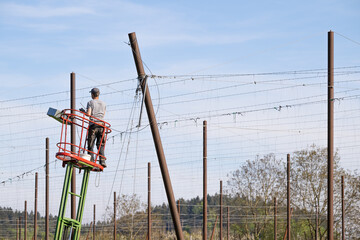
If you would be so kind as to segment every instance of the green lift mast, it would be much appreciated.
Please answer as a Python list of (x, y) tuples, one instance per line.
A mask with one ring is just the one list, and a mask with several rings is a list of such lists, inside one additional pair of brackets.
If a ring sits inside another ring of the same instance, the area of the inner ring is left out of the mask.
[[(80, 236), (81, 225), (83, 214), (86, 196), (89, 178), (90, 172), (93, 167), (84, 168), (83, 178), (80, 193), (79, 195), (74, 193), (70, 192), (70, 186), (72, 174), (74, 170), (74, 164), (70, 162), (67, 164), (64, 182), (62, 194), (59, 211), (58, 218), (56, 226), (55, 239), (58, 240), (65, 239), (69, 239), (73, 234), (73, 239), (77, 240)], [(76, 219), (66, 218), (65, 215), (67, 201), (70, 194), (77, 196), (79, 198)]]

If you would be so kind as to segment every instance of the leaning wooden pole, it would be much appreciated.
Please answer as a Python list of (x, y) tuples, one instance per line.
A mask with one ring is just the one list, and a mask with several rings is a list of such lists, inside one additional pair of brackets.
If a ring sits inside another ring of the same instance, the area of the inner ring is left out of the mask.
[(143, 94), (145, 99), (144, 100), (151, 129), (152, 134), (158, 158), (159, 163), (166, 192), (173, 221), (174, 226), (176, 234), (178, 240), (184, 240), (183, 233), (181, 227), (180, 221), (179, 214), (176, 207), (176, 203), (169, 174), (168, 170), (165, 156), (157, 123), (150, 94), (146, 79), (145, 73), (135, 33), (129, 33), (129, 38), (137, 71)]
[(89, 228), (86, 238), (86, 240), (89, 240), (89, 236), (92, 228), (93, 222), (91, 222)]
[(333, 240), (334, 236), (333, 231), (334, 226), (333, 225), (334, 221), (333, 210), (333, 205), (334, 201), (333, 196), (333, 187), (334, 157), (333, 153), (334, 141), (334, 35), (331, 30), (328, 34), (328, 221), (327, 225), (328, 233), (328, 240)]
[[(288, 232), (288, 225), (287, 225), (285, 230), (285, 234), (284, 235), (283, 240), (287, 239), (288, 235), (289, 237)], [(292, 207), (291, 210), (290, 215), (292, 215), (293, 209)]]
[(215, 222), (212, 233), (211, 238), (211, 240), (213, 240), (213, 239), (215, 232), (216, 227), (218, 219), (218, 217), (217, 215)]

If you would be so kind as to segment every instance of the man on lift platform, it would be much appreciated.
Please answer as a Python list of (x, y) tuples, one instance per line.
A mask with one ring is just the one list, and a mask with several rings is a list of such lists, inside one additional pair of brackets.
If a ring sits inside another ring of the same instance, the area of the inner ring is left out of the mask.
[[(106, 103), (99, 99), (100, 91), (97, 87), (90, 90), (92, 100), (87, 103), (87, 107), (86, 112), (84, 109), (80, 109), (80, 111), (84, 111), (90, 116), (90, 120), (88, 132), (88, 150), (92, 152), (90, 152), (92, 162), (94, 159), (93, 149), (96, 139), (96, 145), (99, 152), (99, 162), (104, 168), (107, 167), (104, 156), (104, 146), (106, 134), (102, 139), (104, 128), (101, 126), (92, 122), (100, 122), (98, 119), (104, 120), (106, 109)], [(99, 146), (100, 146), (100, 150), (99, 151)]]

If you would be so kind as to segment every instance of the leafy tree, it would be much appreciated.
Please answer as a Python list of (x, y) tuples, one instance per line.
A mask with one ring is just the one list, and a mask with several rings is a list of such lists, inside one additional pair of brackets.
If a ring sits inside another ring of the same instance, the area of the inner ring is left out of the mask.
[[(123, 194), (118, 196), (116, 200), (116, 207), (117, 225), (120, 229), (120, 235), (132, 240), (141, 238), (142, 239), (144, 238), (143, 234), (146, 227), (146, 221), (145, 204), (141, 202), (140, 198), (135, 194), (129, 195)], [(107, 213), (108, 218), (111, 222), (113, 219), (113, 208), (112, 210), (108, 208)]]
[(240, 202), (247, 207), (241, 209), (238, 213), (240, 215), (246, 216), (238, 229), (245, 238), (250, 239), (254, 238), (258, 239), (270, 221), (269, 215), (273, 215), (270, 211), (273, 198), (283, 199), (284, 190), (283, 192), (284, 173), (281, 160), (276, 159), (275, 154), (269, 154), (262, 157), (256, 156), (255, 160), (249, 160), (237, 170), (231, 173), (230, 172), (228, 183), (228, 193), (233, 197), (235, 202)]
[[(319, 216), (319, 239), (325, 239), (327, 232), (327, 206), (328, 201), (327, 194), (327, 175), (328, 167), (327, 148), (323, 148), (313, 145), (306, 149), (294, 152), (291, 162), (291, 181), (292, 205), (301, 210), (301, 214), (308, 216), (306, 220), (307, 227), (309, 228), (308, 234), (305, 234), (304, 239), (315, 239), (316, 223), (315, 218), (317, 211)], [(345, 195), (347, 200), (346, 203), (346, 212), (348, 217), (348, 225), (347, 229), (349, 237), (359, 233), (358, 227), (354, 228), (350, 226), (359, 226), (359, 222), (358, 217), (352, 219), (352, 216), (359, 216), (360, 195), (359, 190), (360, 180), (358, 174), (345, 171), (339, 164), (340, 158), (337, 152), (334, 155), (334, 205), (335, 227), (340, 231), (341, 213), (341, 176), (344, 176), (347, 182)]]
[[(261, 158), (257, 156), (254, 161), (249, 160), (237, 170), (229, 174), (228, 191), (232, 199), (232, 205), (239, 206), (239, 210), (233, 213), (240, 216), (244, 216), (242, 220), (233, 227), (243, 239), (271, 238), (273, 227), (272, 216), (272, 208), (270, 204), (276, 195), (280, 209), (285, 207), (286, 191), (286, 166), (281, 160), (277, 160), (273, 154), (268, 154)], [(327, 234), (327, 173), (328, 169), (327, 162), (327, 148), (322, 148), (312, 144), (309, 148), (294, 152), (291, 156), (291, 204), (294, 209), (292, 220), (292, 235), (297, 239), (315, 239), (316, 225), (315, 217), (317, 213), (319, 221), (318, 235), (319, 239), (324, 239)], [(339, 164), (340, 160), (339, 154), (336, 152), (334, 156), (334, 220), (335, 234), (339, 235), (341, 231), (341, 176), (345, 176), (345, 203), (346, 225), (346, 237), (351, 238), (360, 234), (360, 221), (358, 217), (360, 213), (360, 177), (357, 173), (344, 170)], [(281, 232), (285, 228), (284, 221), (279, 221), (278, 228)]]

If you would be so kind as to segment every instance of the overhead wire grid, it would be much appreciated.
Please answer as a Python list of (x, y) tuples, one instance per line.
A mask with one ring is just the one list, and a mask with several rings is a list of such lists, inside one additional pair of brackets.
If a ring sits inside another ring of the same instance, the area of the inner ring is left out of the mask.
[[(285, 158), (287, 153), (305, 148), (313, 144), (326, 147), (326, 89), (327, 81), (325, 69), (316, 69), (260, 74), (231, 74), (171, 76), (151, 76), (159, 81), (156, 87), (149, 78), (150, 91), (156, 108), (158, 108), (157, 118), (176, 198), (201, 196), (202, 162), (202, 120), (208, 120), (208, 154), (209, 194), (217, 193), (218, 181), (249, 159), (253, 159), (257, 155), (273, 153), (280, 158)], [(59, 161), (53, 161), (60, 132), (60, 124), (46, 116), (47, 107), (54, 107), (60, 109), (68, 108), (68, 92), (60, 92), (53, 95), (48, 94), (1, 101), (0, 108), (7, 113), (1, 116), (3, 123), (1, 127), (4, 137), (1, 141), (3, 150), (0, 156), (4, 163), (0, 175), (0, 188), (8, 193), (3, 205), (22, 210), (24, 200), (28, 199), (28, 207), (33, 206), (33, 199), (34, 172), (39, 172), (40, 182), (44, 179), (45, 138), (49, 136), (51, 157), (50, 172), (51, 189), (54, 193), (51, 197), (51, 212), (56, 215), (62, 186), (63, 170)], [(100, 176), (99, 185), (95, 184), (95, 176), (90, 179), (87, 205), (97, 204), (98, 209), (104, 209), (110, 204), (109, 197), (113, 191), (123, 194), (134, 194), (134, 182), (138, 183), (135, 191), (145, 203), (146, 198), (147, 162), (152, 162), (153, 199), (154, 205), (167, 201), (149, 128), (136, 129), (135, 124), (129, 124), (129, 120), (138, 121), (139, 107), (133, 108), (130, 100), (135, 94), (137, 80), (131, 79), (117, 82), (101, 86), (101, 98), (108, 104), (106, 118), (115, 130), (109, 137), (106, 149), (108, 159), (108, 167)], [(357, 141), (360, 130), (356, 123), (360, 117), (357, 107), (360, 95), (360, 66), (355, 66), (335, 68), (335, 95), (336, 139), (343, 166), (348, 168), (357, 162), (354, 157), (358, 154), (359, 145)], [(85, 105), (89, 98), (88, 88), (77, 89), (77, 106)], [(146, 126), (148, 122), (144, 111), (141, 126)], [(87, 212), (84, 216), (85, 222), (89, 222), (92, 214)], [(42, 190), (39, 205), (45, 204)], [(136, 132), (137, 137), (129, 138), (129, 132)], [(157, 87), (161, 93), (161, 97), (157, 97)]]

